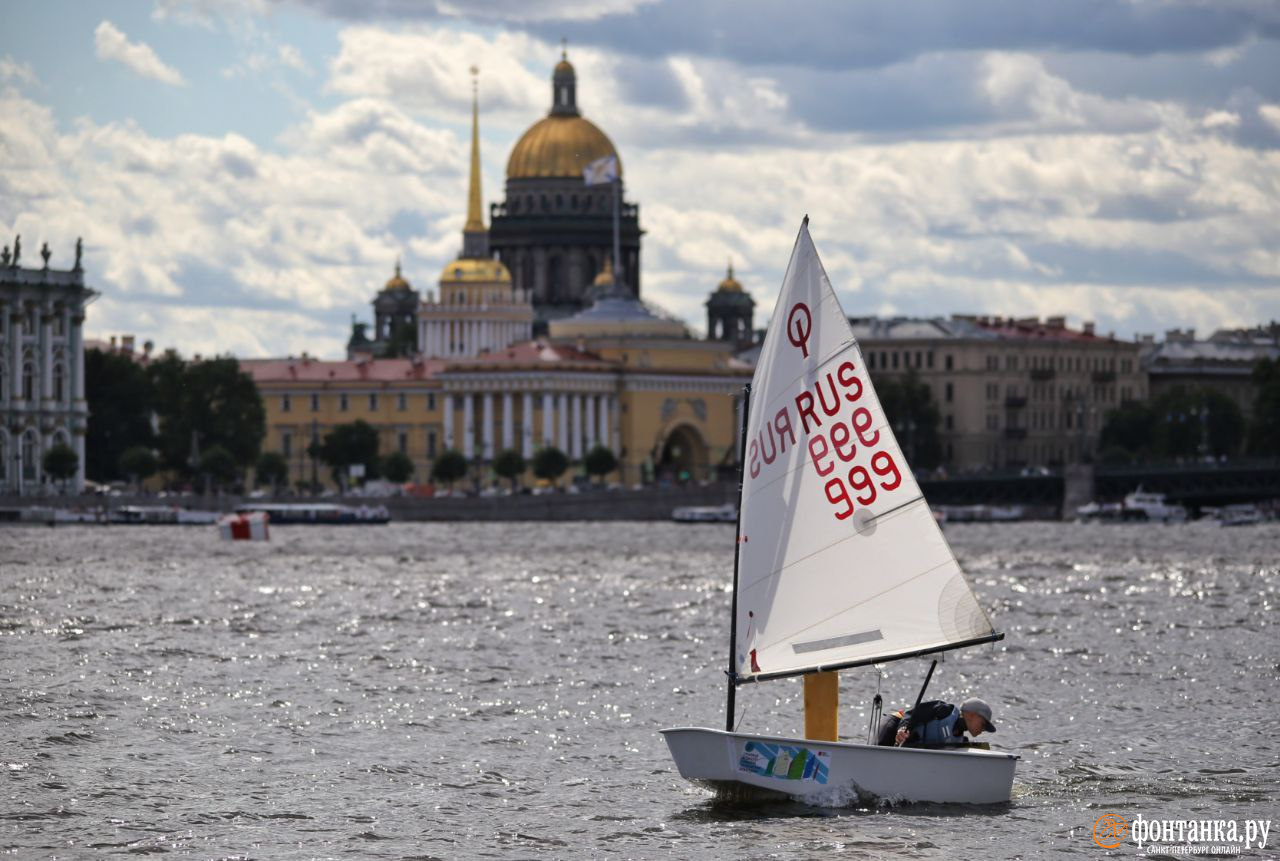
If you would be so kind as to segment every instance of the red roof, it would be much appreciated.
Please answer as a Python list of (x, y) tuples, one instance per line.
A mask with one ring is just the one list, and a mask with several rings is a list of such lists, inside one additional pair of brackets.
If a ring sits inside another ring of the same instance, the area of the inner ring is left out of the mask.
[(240, 359), (240, 367), (252, 376), (255, 383), (304, 382), (390, 382), (429, 379), (441, 371), (446, 363), (437, 359), (418, 361), (406, 359), (377, 359), (330, 361), (306, 357), (279, 359)]
[(463, 359), (449, 361), (450, 367), (488, 366), (503, 365), (524, 366), (533, 365), (545, 367), (552, 365), (587, 364), (612, 367), (613, 363), (606, 361), (596, 354), (580, 350), (567, 345), (540, 341), (529, 341), (515, 344), (503, 349)]

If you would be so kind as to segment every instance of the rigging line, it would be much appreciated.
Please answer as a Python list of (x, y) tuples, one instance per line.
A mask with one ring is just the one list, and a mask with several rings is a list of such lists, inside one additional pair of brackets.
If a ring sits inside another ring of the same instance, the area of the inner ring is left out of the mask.
[(929, 568), (912, 577), (884, 589), (857, 602), (832, 613), (824, 618), (815, 620), (812, 624), (803, 627), (769, 642), (763, 643), (757, 648), (770, 648), (790, 640), (841, 615), (864, 605), (891, 592), (908, 585), (921, 578), (926, 576), (943, 567), (952, 560), (945, 561)]
[(872, 523), (877, 522), (883, 518), (900, 510), (914, 503), (925, 499), (924, 495), (922, 494), (913, 499), (909, 500), (883, 512), (878, 514), (873, 514), (867, 522)]
[[(741, 588), (745, 590), (755, 588), (759, 585), (779, 576), (787, 569), (792, 567), (854, 538), (862, 537), (862, 533), (857, 531), (855, 526), (852, 532), (830, 543), (818, 548), (775, 569), (762, 575), (757, 579)], [(880, 515), (874, 517), (875, 522), (896, 513), (917, 502), (924, 500), (924, 495), (919, 496)], [(949, 554), (951, 561), (955, 561), (953, 554)]]

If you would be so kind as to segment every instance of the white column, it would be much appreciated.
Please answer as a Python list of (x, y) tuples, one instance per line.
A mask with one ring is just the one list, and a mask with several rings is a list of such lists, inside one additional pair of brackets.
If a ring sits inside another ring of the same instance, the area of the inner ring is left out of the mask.
[(444, 447), (447, 449), (456, 449), (456, 445), (454, 431), (454, 408), (455, 406), (453, 393), (445, 393), (442, 400), (443, 410), (443, 419)]
[(609, 396), (609, 410), (612, 421), (612, 438), (611, 442), (614, 453), (621, 459), (622, 456), (620, 405), (616, 398)]
[[(39, 347), (40, 351), (39, 380), (39, 391), (38, 396), (42, 403), (42, 409), (51, 400), (53, 392), (53, 354), (52, 317), (51, 308), (42, 305), (39, 310)], [(51, 435), (46, 434), (44, 450), (48, 450)]]
[(554, 422), (553, 395), (544, 391), (542, 398), (543, 422), (542, 447), (549, 447), (554, 445)]
[[(76, 408), (83, 408), (85, 403), (84, 372), (83, 324), (84, 318), (82, 309), (78, 309), (76, 314), (71, 320), (71, 351), (74, 364), (74, 375), (72, 383), (72, 392)], [(9, 395), (12, 399), (12, 388)], [(12, 381), (17, 377), (11, 376)], [(18, 372), (12, 370), (10, 374)], [(81, 457), (81, 464), (85, 460)]]
[(571, 444), (572, 448), (571, 459), (576, 461), (582, 458), (583, 395), (579, 394), (574, 396), (572, 404), (572, 439)]
[(616, 455), (617, 451), (612, 439), (610, 417), (613, 407), (613, 397), (610, 395), (601, 396), (600, 423), (600, 436), (602, 443), (610, 448)]
[(558, 397), (557, 411), (558, 429), (556, 447), (568, 455), (570, 449), (569, 432), (569, 399), (567, 394), (561, 393)]
[(503, 393), (503, 401), (502, 405), (503, 413), (503, 421), (502, 444), (504, 450), (514, 448), (514, 429), (513, 400), (511, 392), (508, 391)]
[[(10, 343), (12, 348), (10, 362), (12, 384), (9, 394), (11, 402), (15, 402), (23, 398), (23, 334), (22, 323), (25, 316), (25, 309), (20, 301), (10, 305)], [(16, 446), (20, 444), (21, 431), (14, 438)], [(21, 475), (16, 476), (20, 482)]]
[(521, 455), (527, 459), (533, 456), (533, 395), (526, 391), (523, 395), (522, 414)]
[(598, 397), (593, 395), (588, 395), (585, 399), (585, 413), (584, 417), (585, 429), (585, 442), (584, 453), (592, 450), (597, 443), (596, 432), (596, 406)]
[(485, 392), (483, 396), (483, 426), (482, 433), (483, 447), (482, 451), (485, 461), (492, 461), (494, 456), (494, 405), (492, 392)]
[(463, 454), (469, 462), (474, 456), (474, 444), (475, 436), (473, 397), (468, 392), (464, 396), (464, 429)]

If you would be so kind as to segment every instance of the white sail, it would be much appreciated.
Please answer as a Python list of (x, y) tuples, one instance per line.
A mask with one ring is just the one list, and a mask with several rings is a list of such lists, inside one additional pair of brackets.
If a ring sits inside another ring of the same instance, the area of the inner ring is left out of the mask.
[(994, 637), (991, 623), (977, 602), (926, 503), (886, 419), (849, 326), (812, 243), (806, 221), (800, 230), (754, 375), (750, 403), (740, 522), (735, 661), (740, 681), (834, 668), (936, 650)]

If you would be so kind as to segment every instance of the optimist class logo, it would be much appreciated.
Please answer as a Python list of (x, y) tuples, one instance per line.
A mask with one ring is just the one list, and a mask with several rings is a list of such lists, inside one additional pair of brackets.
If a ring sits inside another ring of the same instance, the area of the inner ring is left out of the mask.
[(808, 358), (809, 354), (807, 343), (812, 331), (812, 318), (809, 308), (803, 303), (797, 303), (790, 311), (787, 322), (787, 333), (788, 339), (792, 345), (802, 350), (803, 357)]

